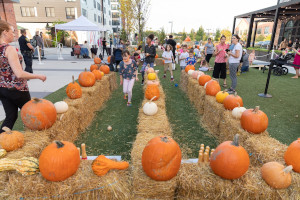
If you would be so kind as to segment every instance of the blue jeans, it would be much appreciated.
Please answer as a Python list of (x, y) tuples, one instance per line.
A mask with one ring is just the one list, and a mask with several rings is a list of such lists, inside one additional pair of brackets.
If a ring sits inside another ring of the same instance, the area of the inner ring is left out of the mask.
[(142, 84), (144, 82), (144, 78), (145, 70), (146, 66), (149, 64), (152, 69), (154, 67), (154, 63), (148, 63), (144, 62), (141, 70), (142, 78)]
[(242, 66), (241, 71), (242, 72), (250, 71), (249, 70), (249, 66)]

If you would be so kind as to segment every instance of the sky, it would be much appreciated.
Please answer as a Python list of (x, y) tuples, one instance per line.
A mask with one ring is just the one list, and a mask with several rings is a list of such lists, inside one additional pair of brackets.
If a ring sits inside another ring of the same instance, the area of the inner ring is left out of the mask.
[(185, 29), (186, 32), (190, 32), (193, 27), (196, 30), (202, 25), (206, 32), (211, 32), (217, 28), (221, 29), (226, 28), (232, 29), (234, 16), (276, 5), (278, 0), (207, 0), (150, 0), (151, 4), (150, 9), (149, 18), (146, 25), (146, 30), (158, 30), (162, 27), (164, 27), (167, 33), (171, 33), (171, 25), (170, 21), (173, 21), (173, 32), (181, 32)]

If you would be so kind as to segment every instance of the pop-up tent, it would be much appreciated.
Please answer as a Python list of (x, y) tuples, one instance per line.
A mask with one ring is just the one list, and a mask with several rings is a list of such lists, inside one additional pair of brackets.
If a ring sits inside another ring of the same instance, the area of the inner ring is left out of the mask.
[[(98, 32), (101, 31), (106, 31), (106, 28), (103, 26), (100, 27), (97, 25), (88, 20), (86, 17), (82, 16), (80, 16), (80, 17), (70, 22), (63, 24), (56, 24), (55, 27), (55, 32), (56, 34), (56, 30), (60, 30), (77, 31), (84, 31), (97, 32), (93, 34), (92, 35), (97, 38), (98, 36)], [(57, 38), (57, 33), (56, 36)]]

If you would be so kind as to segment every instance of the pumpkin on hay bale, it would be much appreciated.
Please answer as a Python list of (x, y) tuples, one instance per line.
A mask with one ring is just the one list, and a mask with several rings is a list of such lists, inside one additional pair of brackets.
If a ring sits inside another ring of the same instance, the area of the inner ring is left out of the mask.
[(241, 97), (237, 95), (236, 91), (235, 94), (229, 95), (224, 99), (223, 103), (224, 107), (228, 110), (232, 110), (236, 107), (243, 106), (243, 101)]
[(90, 67), (90, 72), (92, 72), (94, 70), (98, 70), (99, 69), (98, 65), (92, 64)]
[(76, 81), (75, 83), (74, 76), (72, 76), (72, 82), (68, 84), (68, 86), (66, 88), (66, 92), (67, 96), (71, 99), (77, 99), (81, 97), (82, 95), (82, 91), (80, 86)]
[(213, 80), (211, 80), (206, 83), (207, 84), (205, 90), (206, 88), (206, 95), (215, 96), (216, 96), (217, 93), (221, 91), (221, 88), (218, 82), (219, 81)]
[(103, 75), (102, 74), (100, 70), (95, 69), (95, 70), (92, 71), (92, 72), (94, 75), (96, 80), (101, 80)]
[(17, 131), (13, 131), (7, 127), (4, 127), (2, 128), (4, 132), (0, 134), (0, 148), (2, 148), (6, 150), (7, 152), (15, 150), (22, 147), (24, 144), (24, 136), (21, 132)]
[(195, 66), (193, 65), (188, 65), (185, 67), (185, 71), (187, 74), (189, 70), (195, 70)]
[(284, 155), (284, 157), (286, 164), (291, 165), (293, 166), (293, 170), (296, 172), (300, 173), (300, 138), (298, 138), (298, 139), (290, 144), (286, 151)]
[(131, 199), (131, 187), (129, 175), (129, 170), (113, 171), (109, 172), (108, 174), (100, 178), (92, 172), (92, 160), (81, 160), (80, 166), (75, 174), (64, 181), (60, 182), (51, 182), (46, 180), (39, 174), (24, 177), (14, 173), (9, 175), (9, 180), (7, 183), (7, 187), (4, 193), (12, 199), (17, 199), (24, 198), (26, 199), (48, 197), (56, 196), (71, 200), (72, 199), (80, 200), (93, 199), (123, 199), (127, 200)]
[(95, 83), (96, 81), (95, 76), (92, 72), (88, 72), (85, 68), (85, 71), (80, 73), (78, 80), (80, 85), (84, 87), (92, 87)]
[(101, 63), (101, 59), (99, 57), (95, 57), (94, 60), (95, 65), (96, 64), (100, 64)]
[(147, 87), (145, 93), (145, 97), (149, 100), (150, 100), (154, 97), (156, 97), (152, 100), (154, 101), (158, 100), (160, 96), (160, 92), (158, 86), (156, 85), (147, 85)]
[(259, 106), (255, 106), (257, 107), (254, 109), (249, 109), (243, 112), (240, 121), (241, 119), (241, 126), (247, 131), (251, 133), (258, 134), (262, 133), (263, 132), (267, 129), (268, 125), (268, 118), (266, 114), (263, 111), (259, 110)]
[(100, 67), (100, 71), (104, 72), (104, 74), (109, 74), (110, 73), (110, 69), (109, 66), (105, 65), (103, 65)]

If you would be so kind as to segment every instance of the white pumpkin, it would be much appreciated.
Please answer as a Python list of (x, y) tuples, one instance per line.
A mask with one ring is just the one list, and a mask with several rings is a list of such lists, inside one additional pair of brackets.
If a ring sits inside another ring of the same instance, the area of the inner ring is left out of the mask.
[(189, 74), (191, 76), (195, 70), (189, 70), (188, 72), (188, 76)]
[(155, 115), (157, 113), (158, 109), (157, 105), (155, 105), (157, 104), (151, 101), (155, 98), (157, 97), (155, 95), (150, 101), (150, 102), (145, 103), (143, 107), (143, 110), (144, 114), (151, 116)]
[(245, 107), (236, 107), (232, 110), (232, 114), (234, 118), (239, 119), (241, 118), (242, 114), (246, 109)]
[(58, 101), (60, 102), (56, 102), (54, 105), (56, 109), (56, 111), (58, 114), (65, 113), (68, 109), (68, 104), (67, 103), (63, 101)]
[(197, 78), (198, 81), (201, 75), (198, 75)]

